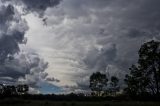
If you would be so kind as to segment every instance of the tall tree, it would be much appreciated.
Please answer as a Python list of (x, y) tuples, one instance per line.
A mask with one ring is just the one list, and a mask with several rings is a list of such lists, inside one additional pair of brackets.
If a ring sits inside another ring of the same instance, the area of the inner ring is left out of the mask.
[(18, 85), (17, 88), (17, 92), (21, 94), (28, 94), (26, 93), (30, 90), (29, 89), (28, 85), (24, 85), (26, 84), (22, 85)]
[(89, 86), (91, 90), (95, 92), (97, 95), (98, 96), (100, 96), (101, 91), (103, 91), (103, 88), (107, 86), (108, 79), (105, 74), (99, 73), (101, 72), (95, 72), (97, 73), (93, 73), (90, 77), (90, 86)]
[(119, 80), (116, 76), (112, 76), (111, 79), (111, 83), (110, 83), (112, 87), (117, 87), (118, 85)]
[(130, 75), (126, 75), (126, 79), (125, 80), (128, 86), (126, 89), (129, 92), (135, 94), (148, 93), (154, 95), (159, 95), (160, 89), (160, 42), (152, 40), (152, 41), (147, 42), (142, 45), (139, 51), (139, 59), (137, 64), (132, 66), (130, 69)]
[(119, 79), (115, 76), (111, 76), (110, 83), (110, 87), (109, 85), (107, 92), (108, 90), (108, 94), (115, 96), (116, 94), (117, 91), (118, 93), (119, 89), (119, 85), (118, 87)]

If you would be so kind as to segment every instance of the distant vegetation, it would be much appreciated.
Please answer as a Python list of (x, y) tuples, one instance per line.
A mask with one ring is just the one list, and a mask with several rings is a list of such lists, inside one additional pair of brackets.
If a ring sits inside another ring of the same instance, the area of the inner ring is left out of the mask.
[(13, 95), (18, 95), (27, 94), (28, 90), (29, 90), (29, 86), (27, 85), (18, 85), (16, 86), (12, 85), (8, 85), (0, 84), (0, 95), (4, 95), (8, 96)]

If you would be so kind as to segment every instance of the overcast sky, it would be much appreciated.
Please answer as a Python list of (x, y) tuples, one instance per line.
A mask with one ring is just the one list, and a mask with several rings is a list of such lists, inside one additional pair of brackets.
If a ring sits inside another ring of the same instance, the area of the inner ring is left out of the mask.
[(89, 90), (89, 76), (94, 72), (100, 71), (108, 76), (114, 75), (121, 79), (122, 84), (125, 74), (129, 72), (128, 68), (137, 62), (138, 56), (138, 51), (142, 43), (152, 39), (160, 40), (160, 1), (158, 0), (16, 0), (0, 0), (0, 83), (11, 84), (21, 84), (25, 83), (29, 85), (31, 93), (57, 93), (80, 92), (84, 92)]

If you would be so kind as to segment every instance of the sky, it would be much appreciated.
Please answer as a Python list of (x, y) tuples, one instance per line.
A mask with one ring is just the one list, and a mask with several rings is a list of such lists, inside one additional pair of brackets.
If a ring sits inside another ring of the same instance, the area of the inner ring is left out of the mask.
[(89, 92), (89, 78), (91, 74), (98, 71), (105, 74), (109, 77), (113, 75), (119, 78), (121, 87), (125, 86), (123, 79), (125, 78), (125, 74), (129, 73), (129, 67), (137, 62), (138, 56), (138, 51), (142, 44), (152, 39), (156, 40), (160, 40), (160, 0), (0, 0), (0, 83), (11, 84), (28, 84), (30, 87), (29, 93), (59, 93), (82, 92)]

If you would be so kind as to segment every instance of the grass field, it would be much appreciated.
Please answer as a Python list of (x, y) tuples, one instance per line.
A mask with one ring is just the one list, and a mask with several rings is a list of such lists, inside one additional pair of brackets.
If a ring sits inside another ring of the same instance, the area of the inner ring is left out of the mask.
[(25, 100), (20, 100), (6, 99), (4, 100), (0, 100), (0, 106), (160, 106), (160, 102), (134, 102), (136, 101), (124, 102), (125, 101), (121, 102), (114, 101), (98, 102), (69, 102), (65, 101), (64, 103), (64, 101), (60, 102), (50, 101), (39, 101), (41, 100), (37, 101)]

